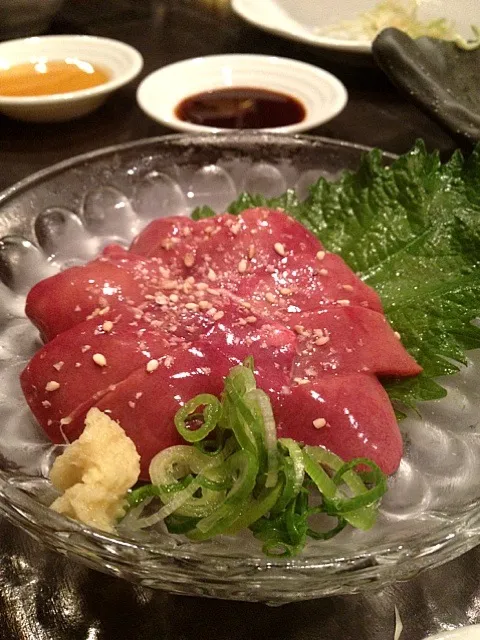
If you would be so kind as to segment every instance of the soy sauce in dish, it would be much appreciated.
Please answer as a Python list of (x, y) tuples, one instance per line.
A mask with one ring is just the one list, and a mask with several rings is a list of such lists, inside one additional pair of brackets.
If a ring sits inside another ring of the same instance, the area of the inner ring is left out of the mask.
[(61, 60), (48, 60), (42, 57), (30, 62), (14, 65), (0, 71), (0, 96), (32, 97), (59, 94), (90, 88), (103, 84), (109, 80), (109, 74), (103, 69), (86, 61), (74, 57)]
[(300, 101), (293, 97), (286, 94), (258, 88), (240, 87), (229, 87), (196, 94), (185, 99), (176, 107), (175, 114), (180, 120), (203, 126), (230, 129), (255, 129), (281, 127), (298, 123), (304, 120), (306, 113), (306, 109)]

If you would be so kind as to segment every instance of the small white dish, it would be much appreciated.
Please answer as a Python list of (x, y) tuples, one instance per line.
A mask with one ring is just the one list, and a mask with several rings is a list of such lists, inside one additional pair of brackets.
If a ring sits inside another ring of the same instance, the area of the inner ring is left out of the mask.
[(90, 88), (71, 92), (38, 96), (0, 96), (0, 112), (13, 118), (25, 121), (38, 122), (47, 122), (64, 121), (80, 117), (99, 107), (113, 91), (126, 84), (139, 74), (143, 66), (143, 58), (137, 50), (127, 44), (111, 39), (98, 37), (77, 35), (55, 35), (17, 39), (0, 43), (0, 68), (7, 68), (13, 65), (31, 62), (35, 62), (40, 58), (51, 60), (64, 60), (70, 57), (79, 59), (100, 67), (109, 73), (110, 79), (103, 84)]
[(230, 87), (258, 88), (287, 95), (299, 101), (305, 109), (305, 116), (301, 122), (285, 126), (261, 129), (265, 131), (284, 133), (296, 133), (310, 129), (327, 122), (343, 110), (347, 101), (347, 92), (343, 84), (334, 76), (325, 70), (309, 64), (289, 59), (262, 55), (233, 54), (201, 57), (187, 60), (158, 69), (142, 81), (137, 92), (137, 100), (139, 105), (149, 117), (167, 126), (180, 131), (195, 132), (217, 132), (225, 129), (190, 123), (180, 119), (176, 114), (177, 106), (184, 100), (200, 93)]
[[(333, 2), (322, 2), (316, 0), (262, 0), (231, 0), (233, 10), (244, 20), (261, 29), (292, 40), (316, 47), (358, 54), (371, 54), (372, 41), (368, 39), (344, 39), (322, 35), (319, 31), (343, 21), (356, 19), (364, 12), (370, 10), (378, 4), (378, 0), (337, 0)], [(440, 18), (445, 18), (454, 25), (459, 34), (466, 39), (472, 36), (470, 25), (478, 23), (478, 0), (434, 0), (419, 2), (418, 19), (426, 22)]]

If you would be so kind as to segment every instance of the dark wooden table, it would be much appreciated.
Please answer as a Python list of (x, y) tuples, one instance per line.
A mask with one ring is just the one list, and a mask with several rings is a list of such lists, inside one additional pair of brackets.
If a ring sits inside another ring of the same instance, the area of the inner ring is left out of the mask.
[[(402, 640), (419, 640), (429, 633), (480, 620), (480, 594), (477, 577), (480, 573), (480, 552), (473, 551), (446, 566), (424, 574), (408, 584), (398, 584), (383, 592), (364, 596), (337, 597), (273, 609), (266, 606), (177, 597), (132, 586), (124, 581), (94, 573), (46, 550), (1, 519), (0, 530), (0, 640), (160, 640), (227, 640), (268, 639), (391, 640), (394, 629), (394, 604), (398, 605), (405, 627)], [(407, 151), (418, 137), (423, 137), (430, 149), (439, 148), (446, 156), (456, 147), (454, 140), (404, 99), (377, 70), (346, 65), (344, 60), (329, 58), (251, 28), (228, 12), (214, 13), (193, 0), (67, 0), (52, 26), (51, 33), (85, 33), (118, 38), (138, 48), (146, 60), (142, 76), (165, 64), (198, 55), (231, 52), (261, 52), (298, 58), (324, 66), (338, 75), (348, 87), (350, 102), (341, 115), (312, 133), (372, 145), (397, 153)], [(96, 113), (79, 121), (57, 125), (26, 125), (0, 117), (0, 188), (4, 188), (32, 172), (73, 155), (120, 142), (167, 133), (166, 129), (148, 119), (135, 104), (136, 83), (131, 83)]]

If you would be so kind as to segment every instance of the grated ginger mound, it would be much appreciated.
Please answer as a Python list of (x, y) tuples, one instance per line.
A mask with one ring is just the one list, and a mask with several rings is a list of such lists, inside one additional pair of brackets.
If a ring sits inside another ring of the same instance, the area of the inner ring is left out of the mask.
[(66, 448), (63, 454), (56, 459), (50, 472), (50, 479), (54, 487), (64, 493), (50, 505), (53, 510), (89, 525), (108, 532), (112, 532), (118, 519), (124, 515), (125, 493), (138, 482), (140, 471), (140, 457), (133, 442), (125, 433), (118, 423), (97, 408), (91, 408), (86, 417), (85, 428), (80, 437)]

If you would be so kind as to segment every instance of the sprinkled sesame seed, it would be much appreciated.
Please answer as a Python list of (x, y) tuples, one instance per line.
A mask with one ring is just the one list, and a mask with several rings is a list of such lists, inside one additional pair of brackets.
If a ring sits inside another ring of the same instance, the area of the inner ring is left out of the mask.
[(170, 269), (160, 266), (159, 268), (159, 272), (162, 277), (165, 278), (169, 278), (170, 276)]
[(349, 306), (350, 304), (350, 300), (346, 299), (339, 299), (341, 300), (337, 300), (337, 303), (342, 306)]
[(98, 315), (102, 316), (103, 315), (107, 314), (110, 310), (110, 307), (108, 306), (105, 307), (99, 310)]
[(62, 425), (67, 425), (71, 423), (72, 422), (72, 418), (70, 417), (64, 417), (66, 418), (61, 418), (60, 423)]
[(320, 274), (320, 275), (324, 276), (328, 275), (328, 270), (324, 268), (322, 268), (322, 270), (321, 268), (319, 272)]
[(193, 285), (195, 282), (195, 278), (192, 276), (188, 276), (185, 281), (186, 282), (191, 285)]
[(304, 326), (300, 325), (295, 325), (294, 328), (295, 332), (300, 335), (302, 335), (304, 332)]
[(43, 400), (45, 401), (41, 401), (43, 402), (41, 403), (44, 408), (48, 408), (51, 407), (51, 402), (47, 400)]
[(52, 380), (48, 382), (45, 387), (45, 391), (50, 392), (52, 392), (59, 389), (60, 388), (60, 384), (56, 381)]
[(319, 261), (321, 261), (325, 258), (326, 252), (322, 250), (321, 250), (317, 252), (316, 257)]
[(251, 304), (249, 302), (241, 300), (239, 304), (243, 307), (247, 309), (249, 309), (251, 308)]
[(290, 295), (292, 292), (291, 288), (283, 287), (281, 288), (280, 289), (280, 293), (283, 295)]
[(206, 315), (214, 317), (213, 316), (217, 313), (217, 309), (216, 308), (212, 306), (207, 312)]
[(189, 310), (196, 310), (198, 309), (198, 305), (196, 303), (192, 302), (189, 302), (185, 304), (185, 308)]
[(104, 355), (99, 353), (95, 353), (92, 357), (93, 362), (99, 366), (104, 367), (108, 364)]
[(220, 310), (213, 316), (213, 320), (217, 321), (224, 317), (224, 312)]
[(247, 321), (245, 322), (252, 324), (256, 322), (257, 320), (258, 319), (254, 316), (248, 316), (245, 320)]
[(231, 232), (235, 235), (237, 235), (241, 228), (241, 224), (239, 223), (235, 223), (231, 228)]
[(295, 379), (294, 377), (294, 382), (299, 385), (302, 385), (307, 384), (310, 382), (309, 380), (304, 378), (300, 378), (296, 377)]
[(327, 336), (324, 336), (320, 337), (315, 340), (315, 344), (319, 346), (322, 346), (326, 344), (330, 341), (330, 338)]
[(315, 429), (320, 429), (326, 426), (326, 420), (323, 418), (318, 418), (314, 420), (313, 421), (313, 425)]
[(81, 349), (82, 353), (86, 353), (87, 351), (91, 349), (91, 345), (83, 345)]
[(213, 269), (209, 268), (207, 275), (207, 278), (211, 281), (215, 281), (217, 278), (215, 271)]
[(248, 254), (248, 258), (251, 259), (255, 256), (256, 250), (254, 243), (249, 246)]
[(279, 242), (278, 242), (274, 244), (274, 249), (277, 254), (281, 256), (285, 256), (285, 248), (283, 244)]
[(395, 339), (396, 337), (399, 341), (401, 338), (401, 336), (399, 332), (395, 331), (394, 333)]
[(191, 253), (187, 253), (184, 257), (184, 263), (186, 267), (192, 267), (194, 264), (195, 260), (195, 256)]
[(270, 292), (267, 292), (265, 296), (266, 300), (270, 303), (274, 303), (276, 299), (274, 294)]
[(209, 301), (205, 300), (201, 300), (200, 302), (199, 300), (198, 307), (202, 310), (206, 310), (210, 308), (211, 307), (211, 303)]
[(76, 362), (75, 364), (75, 368), (77, 368), (81, 367), (81, 363), (80, 362)]
[(64, 364), (64, 362), (62, 361), (56, 362), (58, 363), (53, 364), (53, 368), (59, 371), (61, 370)]
[(154, 372), (159, 366), (159, 361), (155, 359), (152, 359), (147, 363), (146, 368), (147, 372), (150, 373)]
[(247, 260), (242, 258), (238, 264), (238, 269), (239, 273), (245, 273), (247, 269), (248, 265)]
[(201, 282), (196, 284), (196, 289), (200, 291), (204, 291), (208, 289), (208, 284), (203, 282)]
[(141, 398), (143, 394), (143, 392), (137, 392), (135, 395), (135, 399), (137, 400)]
[(349, 291), (353, 291), (353, 286), (348, 284), (343, 284), (342, 287), (344, 290)]
[(170, 294), (169, 296), (169, 300), (174, 303), (178, 302), (179, 298), (180, 297), (176, 294)]
[(102, 328), (106, 333), (110, 333), (108, 332), (112, 331), (113, 327), (114, 326), (112, 321), (111, 321), (108, 320), (103, 323)]
[(129, 402), (128, 400), (128, 406), (133, 409), (135, 408), (135, 402), (134, 402), (130, 400)]
[(74, 310), (75, 312), (79, 312), (81, 311), (81, 307), (78, 305), (77, 304)]
[(172, 280), (164, 280), (161, 285), (163, 289), (167, 290), (171, 290), (178, 289), (178, 285), (176, 281)]

